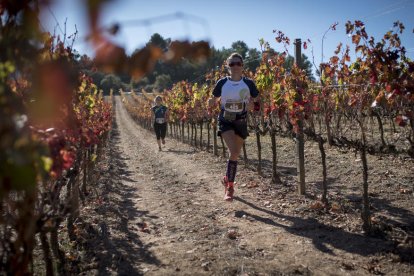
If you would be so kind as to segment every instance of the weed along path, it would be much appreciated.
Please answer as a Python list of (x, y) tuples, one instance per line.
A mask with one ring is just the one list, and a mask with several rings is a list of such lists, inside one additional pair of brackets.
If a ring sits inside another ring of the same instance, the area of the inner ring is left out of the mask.
[(414, 273), (412, 266), (401, 261), (398, 254), (393, 253), (393, 244), (378, 238), (364, 236), (334, 221), (335, 217), (358, 221), (358, 214), (335, 214), (332, 224), (327, 224), (311, 212), (303, 211), (312, 201), (305, 197), (287, 194), (286, 189), (266, 186), (254, 172), (240, 164), (234, 202), (223, 201), (223, 190), (220, 180), (223, 173), (226, 160), (203, 151), (198, 151), (188, 145), (167, 138), (164, 150), (159, 152), (153, 134), (137, 125), (128, 114), (119, 97), (115, 97), (115, 121), (111, 136), (109, 159), (111, 163), (109, 175), (102, 177), (108, 186), (108, 203), (117, 212), (107, 213), (103, 218), (107, 226), (107, 237), (102, 249), (113, 253), (107, 254), (105, 266), (103, 257), (99, 269), (121, 274), (172, 275), (365, 275), (373, 273), (385, 273), (395, 275), (408, 275)]

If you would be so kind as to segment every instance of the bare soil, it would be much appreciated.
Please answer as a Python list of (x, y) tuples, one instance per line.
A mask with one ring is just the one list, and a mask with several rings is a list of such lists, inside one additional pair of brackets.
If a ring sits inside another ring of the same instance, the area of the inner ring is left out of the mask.
[(322, 207), (318, 198), (321, 193), (321, 167), (317, 145), (306, 142), (306, 162), (307, 196), (301, 196), (297, 194), (296, 174), (293, 141), (287, 138), (278, 138), (278, 170), (283, 184), (271, 184), (270, 142), (264, 137), (264, 167), (262, 176), (258, 176), (255, 170), (255, 139), (252, 135), (247, 140), (250, 164), (245, 165), (240, 161), (237, 178), (236, 197), (233, 202), (223, 201), (223, 187), (220, 181), (225, 169), (226, 160), (169, 138), (163, 150), (159, 153), (154, 134), (138, 126), (131, 118), (117, 96), (115, 108), (116, 114), (107, 154), (107, 160), (103, 167), (96, 193), (100, 195), (82, 209), (82, 220), (78, 224), (84, 255), (78, 266), (78, 273), (88, 275), (276, 275), (364, 275), (375, 274), (398, 275), (414, 275), (414, 205), (413, 182), (414, 162), (408, 158), (388, 156), (370, 156), (370, 193), (372, 202), (373, 224), (377, 230), (375, 234), (369, 236), (362, 233), (360, 216), (361, 194), (360, 190), (362, 179), (360, 162), (354, 153), (327, 148), (330, 208)]

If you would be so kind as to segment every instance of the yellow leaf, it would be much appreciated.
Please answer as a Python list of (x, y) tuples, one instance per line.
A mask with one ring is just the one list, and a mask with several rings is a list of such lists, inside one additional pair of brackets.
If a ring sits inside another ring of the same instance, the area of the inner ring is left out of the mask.
[(53, 163), (53, 162), (52, 158), (46, 156), (42, 156), (41, 159), (43, 167), (43, 169), (47, 172), (49, 172), (51, 170)]
[(96, 154), (92, 154), (91, 157), (91, 161), (94, 162), (96, 161), (97, 157), (97, 155)]

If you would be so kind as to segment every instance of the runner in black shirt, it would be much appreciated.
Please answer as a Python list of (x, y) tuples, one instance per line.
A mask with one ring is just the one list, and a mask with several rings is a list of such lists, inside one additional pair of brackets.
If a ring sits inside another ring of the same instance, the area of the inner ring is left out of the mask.
[(163, 150), (162, 149), (161, 144), (165, 145), (165, 139), (167, 127), (167, 120), (166, 122), (167, 114), (168, 110), (167, 107), (162, 104), (162, 98), (161, 96), (157, 96), (154, 100), (155, 106), (152, 107), (153, 114), (154, 128), (157, 140), (157, 143), (159, 147), (159, 151)]

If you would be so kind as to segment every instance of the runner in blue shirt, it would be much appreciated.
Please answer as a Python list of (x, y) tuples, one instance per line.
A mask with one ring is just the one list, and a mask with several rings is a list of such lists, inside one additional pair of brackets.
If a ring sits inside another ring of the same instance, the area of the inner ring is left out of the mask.
[(159, 151), (163, 150), (162, 149), (161, 145), (161, 141), (164, 146), (165, 144), (165, 139), (167, 127), (167, 115), (168, 111), (167, 107), (162, 104), (162, 97), (158, 95), (154, 100), (155, 105), (151, 108), (153, 113), (152, 117), (153, 119), (154, 125), (154, 130), (156, 135), (157, 143), (159, 147)]
[(244, 142), (248, 135), (247, 124), (247, 115), (248, 105), (251, 97), (255, 99), (254, 108), (255, 112), (260, 110), (260, 105), (258, 99), (259, 92), (254, 82), (250, 79), (243, 76), (243, 60), (241, 55), (237, 53), (232, 53), (226, 62), (230, 72), (230, 76), (222, 78), (217, 82), (213, 91), (213, 97), (208, 101), (211, 107), (217, 99), (220, 99), (220, 104), (221, 110), (219, 114), (218, 121), (219, 130), (218, 135), (222, 137), (229, 150), (229, 158), (227, 162), (227, 167), (226, 174), (223, 178), (223, 184), (225, 187), (225, 200), (232, 201), (234, 193), (234, 184), (237, 168), (238, 159)]

